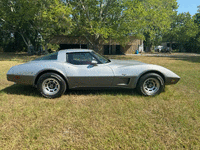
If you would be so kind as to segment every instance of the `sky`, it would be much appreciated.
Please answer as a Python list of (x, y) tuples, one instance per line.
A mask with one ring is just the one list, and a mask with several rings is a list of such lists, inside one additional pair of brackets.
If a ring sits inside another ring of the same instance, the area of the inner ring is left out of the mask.
[(178, 11), (178, 13), (187, 12), (188, 12), (192, 15), (195, 15), (193, 14), (197, 13), (197, 9), (199, 9), (196, 7), (200, 5), (200, 0), (177, 0), (179, 6)]

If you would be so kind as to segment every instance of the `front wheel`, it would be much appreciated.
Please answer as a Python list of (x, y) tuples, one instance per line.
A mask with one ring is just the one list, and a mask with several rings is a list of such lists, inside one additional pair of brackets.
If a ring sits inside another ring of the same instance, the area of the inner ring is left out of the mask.
[(63, 78), (57, 74), (53, 73), (46, 73), (42, 75), (39, 79), (37, 83), (37, 87), (39, 91), (44, 97), (49, 98), (55, 98), (59, 97), (65, 92), (66, 88), (66, 84)]
[(138, 92), (143, 95), (148, 96), (153, 96), (161, 93), (164, 89), (164, 82), (163, 78), (159, 75), (155, 73), (148, 73), (141, 77), (138, 83), (137, 88)]

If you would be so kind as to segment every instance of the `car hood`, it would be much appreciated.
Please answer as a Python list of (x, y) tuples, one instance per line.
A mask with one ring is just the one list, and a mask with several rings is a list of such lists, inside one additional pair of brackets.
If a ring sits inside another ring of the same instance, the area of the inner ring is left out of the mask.
[(131, 60), (121, 60), (111, 59), (111, 62), (108, 64), (110, 65), (114, 66), (112, 65), (117, 66), (129, 66), (138, 65), (142, 65), (147, 64), (139, 61)]

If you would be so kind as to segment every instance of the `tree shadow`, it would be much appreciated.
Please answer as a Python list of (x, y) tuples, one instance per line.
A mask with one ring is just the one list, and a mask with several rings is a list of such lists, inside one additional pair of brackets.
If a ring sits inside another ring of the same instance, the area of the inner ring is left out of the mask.
[(183, 54), (179, 55), (168, 54), (166, 55), (162, 54), (164, 55), (158, 54), (160, 55), (154, 56), (156, 55), (152, 56), (147, 56), (150, 57), (166, 57), (171, 58), (177, 60), (188, 61), (189, 62), (200, 63), (200, 55), (196, 54), (192, 55)]
[(35, 55), (31, 55), (31, 56), (26, 53), (19, 53), (5, 52), (0, 52), (0, 61), (12, 61), (19, 60), (23, 62), (26, 62), (34, 59), (38, 57), (39, 57), (41, 56)]
[[(139, 95), (135, 89), (131, 89), (111, 88), (98, 88), (88, 89), (84, 89), (80, 88), (82, 89), (65, 90), (67, 91), (63, 94), (66, 95), (114, 95), (112, 96), (119, 95)], [(15, 84), (0, 90), (0, 93), (12, 94), (17, 95), (31, 96), (38, 97), (42, 97), (42, 96), (35, 87), (29, 85), (25, 85)]]
[(180, 60), (185, 61), (196, 63), (200, 63), (200, 56), (173, 56), (169, 57), (172, 58), (176, 60)]

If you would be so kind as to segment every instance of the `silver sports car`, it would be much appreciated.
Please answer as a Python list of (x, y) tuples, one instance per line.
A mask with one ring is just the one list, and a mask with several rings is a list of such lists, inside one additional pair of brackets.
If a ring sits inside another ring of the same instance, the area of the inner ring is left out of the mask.
[(7, 74), (7, 80), (22, 84), (32, 85), (36, 87), (43, 96), (49, 98), (53, 98), (60, 97), (67, 89), (80, 88), (84, 88), (88, 87), (90, 88), (99, 87), (104, 88), (108, 87), (131, 88), (131, 89), (136, 88), (139, 93), (143, 95), (150, 96), (158, 94), (164, 90), (165, 85), (174, 84), (179, 81), (180, 77), (171, 71), (163, 67), (157, 65), (147, 64), (138, 61), (130, 60), (110, 60), (105, 58), (92, 50), (80, 49), (73, 49), (69, 50), (62, 50), (57, 52), (34, 60), (17, 66), (11, 67)]

